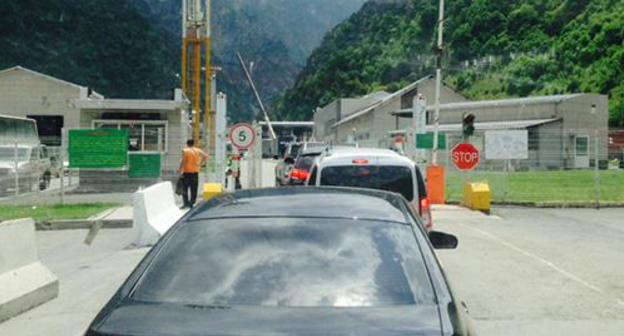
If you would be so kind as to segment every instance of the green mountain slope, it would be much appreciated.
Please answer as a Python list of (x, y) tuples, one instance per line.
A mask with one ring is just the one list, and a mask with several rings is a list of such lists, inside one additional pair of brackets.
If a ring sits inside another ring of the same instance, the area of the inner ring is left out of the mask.
[(42, 0), (3, 0), (0, 9), (0, 69), (20, 65), (73, 82), (88, 86), (110, 97), (170, 97), (177, 82), (175, 64), (163, 61), (177, 58), (178, 50), (169, 47), (168, 31), (157, 28), (134, 8), (131, 0), (94, 0), (72, 1)]
[[(224, 69), (219, 75), (219, 90), (228, 93), (229, 113), (233, 120), (253, 120), (258, 108), (236, 57), (238, 50), (247, 62), (253, 62), (253, 77), (266, 106), (270, 105), (292, 85), (310, 53), (318, 46), (325, 33), (358, 9), (366, 0), (213, 0), (213, 38), (214, 48), (213, 63)], [(142, 0), (136, 2), (137, 7), (161, 27), (170, 31), (173, 35), (172, 45), (179, 46), (181, 26), (179, 12), (180, 0)]]
[[(181, 39), (180, 0), (94, 0), (72, 1), (44, 0), (2, 0), (0, 7), (0, 69), (19, 65), (73, 82), (88, 86), (108, 97), (141, 98), (172, 98), (172, 89), (179, 86)], [(254, 62), (254, 77), (265, 101), (270, 104), (291, 86), (309, 54), (320, 42), (325, 33), (360, 7), (364, 0), (213, 0), (214, 63), (224, 69), (219, 75), (219, 90), (229, 94), (229, 113), (233, 121), (253, 119), (256, 105), (235, 57), (235, 52), (240, 51), (248, 62)]]
[[(444, 62), (447, 82), (473, 99), (575, 92), (591, 92), (610, 95), (610, 123), (614, 126), (624, 124), (624, 0), (517, 0), (511, 1), (461, 0), (448, 3), (445, 36), (447, 52)], [(366, 3), (361, 10), (327, 35), (322, 44), (311, 56), (296, 83), (275, 105), (280, 115), (293, 119), (309, 119), (313, 108), (327, 104), (336, 97), (360, 95), (381, 88), (393, 90), (408, 81), (432, 72), (434, 63), (432, 53), (437, 15), (437, 0), (411, 0), (393, 1), (373, 0)]]

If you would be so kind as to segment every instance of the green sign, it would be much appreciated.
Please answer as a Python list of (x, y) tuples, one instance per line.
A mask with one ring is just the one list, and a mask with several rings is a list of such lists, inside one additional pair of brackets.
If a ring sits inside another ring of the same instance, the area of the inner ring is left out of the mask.
[[(416, 147), (420, 149), (433, 149), (434, 135), (433, 133), (428, 133), (424, 134), (417, 134), (416, 139)], [(446, 136), (442, 134), (438, 134), (438, 149), (446, 149)]]
[(159, 178), (161, 175), (161, 155), (158, 153), (148, 153), (144, 154), (132, 153), (129, 156), (129, 169), (128, 176), (131, 178)]
[(69, 164), (70, 168), (105, 169), (123, 168), (127, 166), (128, 156), (128, 144), (129, 146), (128, 134), (126, 130), (106, 129), (97, 129), (93, 130), (69, 130)]

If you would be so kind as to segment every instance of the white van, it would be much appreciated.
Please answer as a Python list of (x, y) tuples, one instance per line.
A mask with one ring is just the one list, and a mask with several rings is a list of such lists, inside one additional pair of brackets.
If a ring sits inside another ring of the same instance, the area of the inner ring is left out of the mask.
[(38, 186), (40, 190), (46, 190), (50, 185), (52, 174), (52, 167), (50, 158), (46, 147), (42, 145), (23, 145), (13, 146), (0, 144), (0, 194), (5, 194), (10, 189), (15, 190), (16, 181), (19, 187), (20, 192), (32, 191), (34, 187)]
[(10, 116), (0, 115), (0, 194), (5, 194), (10, 188), (15, 191), (17, 182), (17, 192), (22, 192), (31, 191), (37, 184), (41, 190), (48, 188), (50, 184), (52, 173), (51, 161), (48, 155), (48, 151), (46, 147), (40, 144), (36, 123), (33, 119)]
[(377, 189), (395, 192), (401, 194), (412, 204), (413, 208), (421, 217), (427, 230), (431, 230), (433, 226), (428, 198), (424, 180), (420, 170), (413, 161), (391, 150), (367, 148), (344, 148), (329, 149), (318, 159), (318, 163), (312, 168), (308, 184), (319, 186), (334, 186), (355, 187)]

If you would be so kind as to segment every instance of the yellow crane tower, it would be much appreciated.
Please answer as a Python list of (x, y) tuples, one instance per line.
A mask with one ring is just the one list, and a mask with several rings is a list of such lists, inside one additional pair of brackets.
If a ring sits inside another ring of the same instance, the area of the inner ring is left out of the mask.
[[(211, 49), (211, 0), (182, 0), (182, 33), (183, 37), (182, 50), (182, 89), (192, 104), (193, 114), (193, 138), (197, 146), (201, 146), (203, 139), (203, 145), (209, 155), (214, 157), (215, 137), (215, 116), (212, 108), (211, 89), (212, 78)], [(201, 131), (202, 120), (204, 127), (204, 138)], [(202, 71), (205, 72), (202, 86)], [(202, 105), (202, 92), (204, 97), (203, 106)]]

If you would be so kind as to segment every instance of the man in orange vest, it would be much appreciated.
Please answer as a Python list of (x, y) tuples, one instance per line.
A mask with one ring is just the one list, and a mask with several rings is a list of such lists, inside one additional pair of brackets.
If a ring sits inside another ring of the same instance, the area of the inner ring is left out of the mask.
[[(205, 164), (209, 156), (200, 149), (195, 147), (194, 140), (187, 140), (187, 147), (183, 149), (182, 158), (179, 171), (182, 174), (184, 190), (183, 195), (183, 204), (182, 209), (188, 208), (192, 208), (196, 202), (199, 182), (199, 172), (203, 164)], [(189, 188), (190, 190), (190, 200), (189, 197)]]

